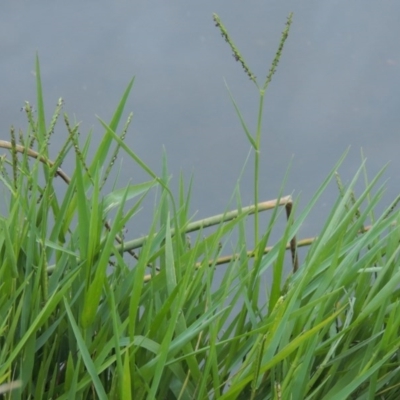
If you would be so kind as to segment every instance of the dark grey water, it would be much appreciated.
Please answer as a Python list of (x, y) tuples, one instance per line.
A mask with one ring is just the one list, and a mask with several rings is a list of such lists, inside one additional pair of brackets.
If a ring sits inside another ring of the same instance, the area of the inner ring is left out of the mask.
[[(20, 109), (26, 99), (35, 104), (34, 56), (37, 51), (40, 57), (43, 84), (49, 119), (59, 97), (65, 100), (65, 111), (82, 123), (82, 134), (94, 128), (94, 142), (103, 134), (95, 114), (108, 121), (132, 75), (137, 78), (127, 108), (134, 111), (134, 120), (126, 141), (156, 172), (160, 173), (162, 149), (165, 145), (171, 171), (176, 179), (182, 169), (188, 178), (193, 171), (195, 178), (192, 209), (201, 217), (223, 212), (250, 148), (237, 119), (224, 84), (225, 78), (250, 126), (254, 129), (257, 116), (258, 93), (236, 61), (211, 20), (213, 11), (219, 15), (249, 64), (262, 83), (275, 52), (288, 14), (294, 12), (293, 26), (277, 72), (267, 94), (262, 153), (261, 199), (275, 198), (289, 162), (294, 158), (285, 194), (300, 194), (304, 205), (345, 150), (351, 145), (351, 150), (341, 171), (344, 180), (349, 179), (359, 166), (361, 147), (368, 160), (367, 166), (372, 176), (387, 162), (391, 163), (385, 176), (389, 178), (386, 204), (398, 194), (399, 183), (400, 69), (400, 26), (398, 22), (400, 2), (364, 0), (308, 1), (272, 1), (188, 2), (183, 0), (171, 2), (124, 1), (104, 2), (10, 2), (3, 4), (0, 16), (0, 117), (1, 139), (8, 140), (9, 125), (25, 128), (25, 118)], [(337, 194), (333, 184), (316, 208), (314, 216), (303, 228), (304, 235), (314, 235)], [(252, 198), (252, 161), (245, 172), (242, 182), (243, 202), (249, 204)], [(121, 181), (143, 179), (131, 164), (124, 168)]]

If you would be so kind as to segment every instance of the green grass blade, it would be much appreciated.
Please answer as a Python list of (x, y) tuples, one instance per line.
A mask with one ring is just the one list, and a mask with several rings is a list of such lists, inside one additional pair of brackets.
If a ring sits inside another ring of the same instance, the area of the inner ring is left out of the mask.
[(79, 350), (87, 370), (91, 378), (97, 394), (98, 398), (102, 400), (107, 400), (108, 398), (101, 381), (99, 378), (98, 373), (92, 360), (87, 347), (84, 339), (75, 320), (72, 312), (67, 300), (64, 297), (64, 305), (66, 309), (69, 320), (78, 345)]

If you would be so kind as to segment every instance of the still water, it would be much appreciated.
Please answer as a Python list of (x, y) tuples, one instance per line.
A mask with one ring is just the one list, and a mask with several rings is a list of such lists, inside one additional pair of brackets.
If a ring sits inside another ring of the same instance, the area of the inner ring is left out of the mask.
[[(199, 218), (220, 213), (225, 209), (250, 149), (230, 101), (225, 81), (229, 87), (250, 127), (255, 128), (258, 103), (258, 91), (233, 58), (230, 50), (215, 27), (212, 18), (213, 11), (219, 15), (261, 84), (275, 54), (288, 13), (294, 11), (293, 25), (278, 69), (267, 93), (262, 144), (261, 200), (275, 199), (289, 163), (291, 167), (284, 194), (301, 195), (301, 206), (307, 202), (341, 155), (351, 145), (351, 150), (340, 172), (344, 181), (348, 181), (361, 163), (360, 148), (364, 152), (371, 177), (390, 161), (385, 177), (389, 178), (384, 205), (397, 195), (400, 184), (399, 136), (400, 118), (400, 48), (399, 1), (348, 0), (324, 1), (241, 1), (217, 2), (209, 0), (190, 2), (180, 0), (172, 2), (124, 1), (104, 2), (32, 2), (18, 1), (3, 3), (0, 15), (0, 117), (1, 139), (7, 140), (10, 125), (26, 129), (25, 115), (20, 110), (26, 99), (35, 104), (34, 58), (39, 53), (48, 120), (60, 96), (65, 100), (65, 111), (81, 123), (81, 135), (93, 128), (93, 143), (100, 139), (103, 132), (95, 116), (109, 120), (128, 82), (135, 75), (135, 84), (126, 110), (134, 112), (134, 119), (126, 141), (153, 170), (160, 174), (162, 153), (165, 148), (171, 172), (176, 182), (181, 170), (187, 179), (194, 173), (192, 210)], [(337, 190), (333, 184), (315, 208), (313, 216), (303, 227), (303, 236), (315, 236), (337, 195)], [(248, 163), (241, 182), (243, 204), (250, 204), (252, 197), (252, 162)], [(138, 182), (146, 178), (135, 165), (123, 166), (120, 182)], [(139, 217), (140, 231), (135, 231), (139, 236), (147, 229)], [(66, 135), (61, 129), (54, 137)], [(54, 155), (58, 141), (53, 138)], [(73, 166), (62, 165), (68, 173)]]

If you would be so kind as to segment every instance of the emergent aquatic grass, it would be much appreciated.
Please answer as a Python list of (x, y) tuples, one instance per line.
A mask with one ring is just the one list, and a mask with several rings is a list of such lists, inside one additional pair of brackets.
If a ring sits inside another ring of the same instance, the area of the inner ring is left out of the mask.
[[(0, 391), (9, 399), (270, 399), (398, 399), (400, 395), (399, 333), (400, 291), (399, 232), (397, 200), (381, 214), (376, 213), (385, 187), (378, 185), (380, 174), (370, 182), (365, 177), (365, 191), (356, 197), (354, 191), (356, 183), (365, 170), (364, 163), (347, 188), (338, 180), (338, 196), (324, 226), (315, 238), (300, 240), (296, 237), (300, 227), (327, 186), (337, 175), (341, 159), (304, 209), (300, 211), (291, 197), (278, 194), (276, 200), (260, 201), (258, 188), (263, 99), (279, 61), (292, 19), (288, 19), (276, 56), (264, 83), (260, 86), (218, 16), (214, 15), (215, 24), (261, 95), (256, 132), (252, 134), (231, 95), (241, 125), (254, 151), (254, 205), (242, 206), (238, 189), (233, 196), (237, 208), (227, 207), (220, 215), (193, 222), (190, 212), (191, 182), (186, 189), (181, 178), (177, 197), (171, 192), (166, 160), (159, 175), (123, 142), (132, 117), (120, 129), (121, 117), (134, 81), (128, 86), (110, 122), (100, 120), (104, 135), (90, 162), (87, 155), (91, 145), (91, 135), (82, 143), (78, 128), (62, 111), (63, 102), (60, 98), (50, 123), (46, 124), (39, 65), (37, 61), (37, 114), (28, 103), (24, 106), (30, 129), (17, 135), (12, 127), (10, 141), (0, 140), (0, 146), (10, 154), (1, 156), (1, 180), (7, 204), (5, 214), (0, 217)], [(148, 181), (125, 185), (105, 194), (104, 185), (121, 151), (148, 174)], [(123, 227), (140, 212), (141, 205), (154, 198), (154, 190), (159, 193), (153, 221), (146, 236), (125, 238)], [(62, 118), (69, 135), (53, 161), (49, 154), (49, 141), (59, 123)], [(271, 244), (270, 236), (283, 210), (287, 216), (286, 228), (280, 240)], [(69, 153), (75, 156), (75, 167), (69, 177), (60, 166)], [(250, 217), (254, 222), (254, 246), (249, 249), (246, 222)], [(260, 232), (259, 214), (268, 210), (271, 214), (267, 230)], [(227, 257), (225, 249), (234, 236), (238, 238), (233, 254)], [(308, 245), (306, 255), (299, 261), (297, 249)], [(62, 196), (55, 188), (61, 179), (66, 186)], [(287, 275), (284, 265), (292, 263), (292, 271)], [(265, 286), (265, 274), (272, 278)], [(215, 284), (217, 270), (220, 284)]]

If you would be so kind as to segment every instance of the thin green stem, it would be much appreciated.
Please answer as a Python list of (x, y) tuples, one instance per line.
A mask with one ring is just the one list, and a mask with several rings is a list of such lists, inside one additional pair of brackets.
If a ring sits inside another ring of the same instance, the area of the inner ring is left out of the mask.
[(260, 96), (258, 118), (256, 136), (255, 160), (254, 169), (254, 202), (255, 206), (254, 221), (254, 230), (255, 228), (254, 237), (255, 245), (257, 245), (259, 238), (259, 216), (258, 212), (259, 192), (259, 183), (260, 155), (261, 143), (262, 121), (262, 117), (265, 91), (260, 89)]

